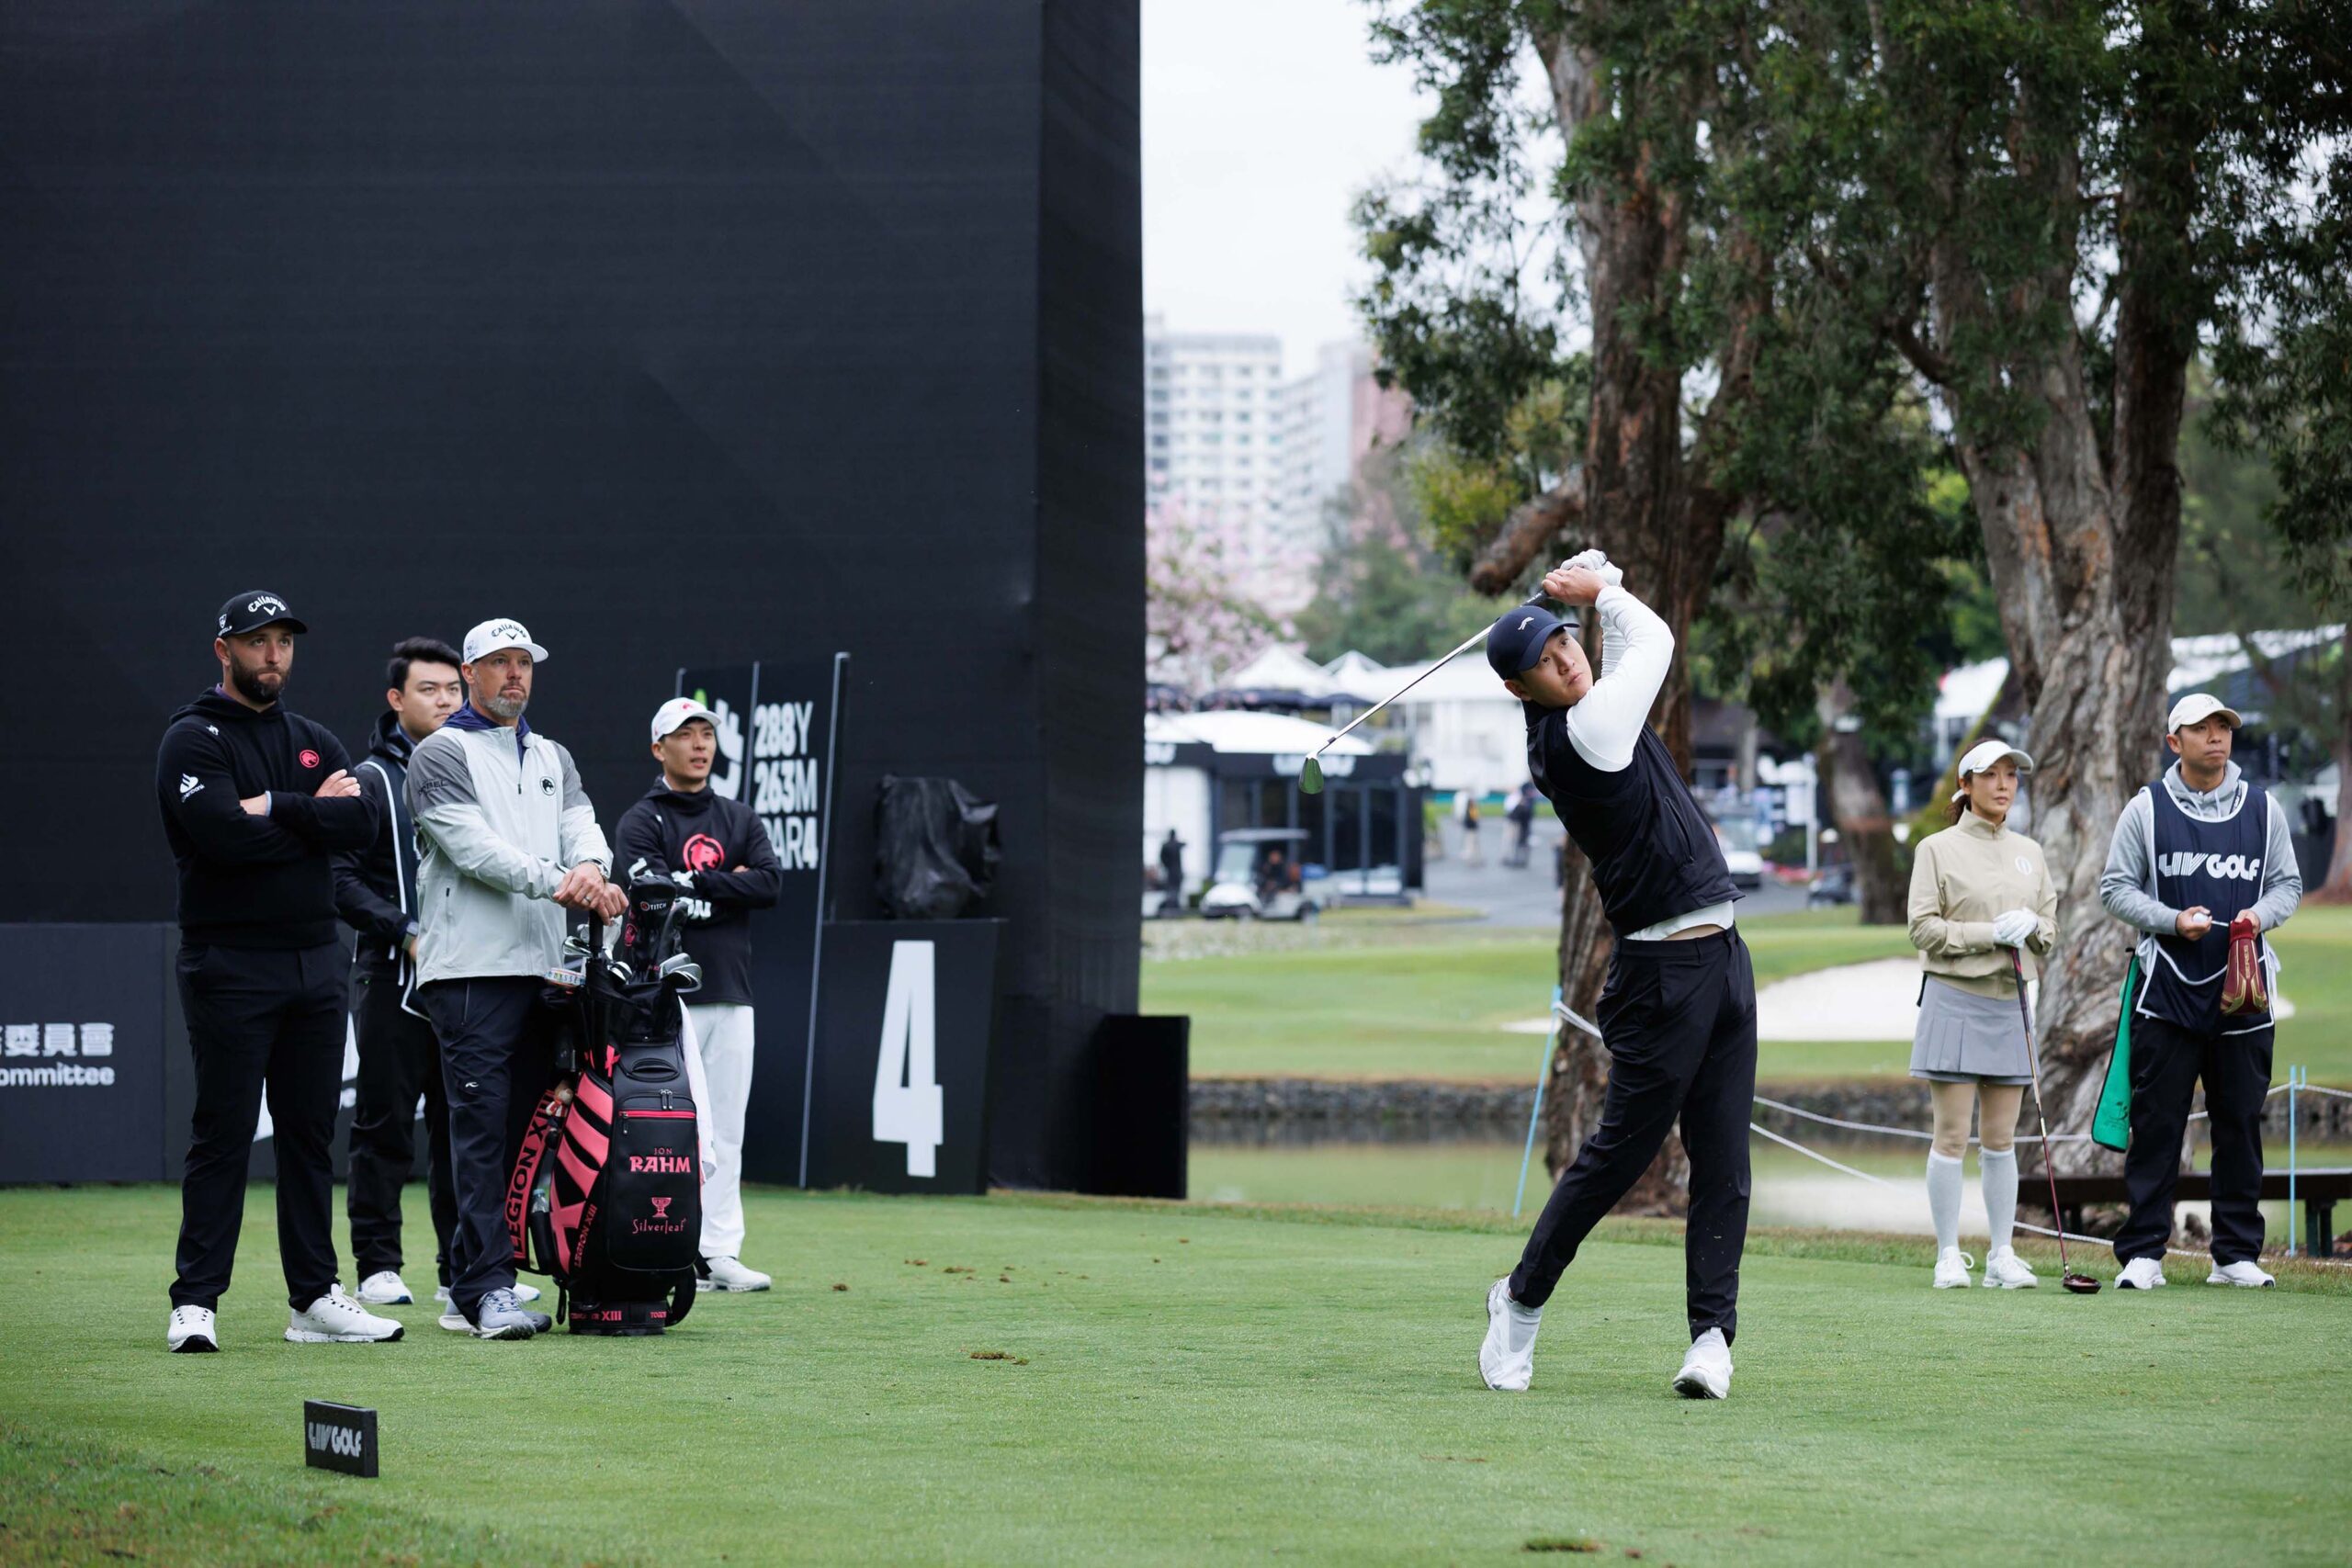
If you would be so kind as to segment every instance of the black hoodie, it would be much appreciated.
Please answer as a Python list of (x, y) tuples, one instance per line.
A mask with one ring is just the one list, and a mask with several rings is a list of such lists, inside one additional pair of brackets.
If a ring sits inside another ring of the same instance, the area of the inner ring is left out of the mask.
[(409, 960), (401, 943), (416, 928), (418, 852), (414, 823), (406, 807), (407, 764), (414, 745), (390, 710), (379, 716), (367, 756), (353, 772), (364, 795), (377, 803), (380, 821), (374, 840), (364, 850), (341, 852), (334, 857), (336, 908), (342, 919), (357, 935), (354, 959), (372, 968), (390, 973), (405, 984)]
[[(157, 786), (164, 828), (180, 874), (176, 917), (187, 943), (252, 949), (299, 949), (334, 942), (336, 913), (332, 852), (364, 847), (375, 838), (379, 810), (367, 795), (320, 800), (314, 792), (329, 775), (348, 766), (345, 750), (330, 731), (276, 705), (257, 713), (215, 688), (175, 712), (159, 748)], [(267, 792), (267, 815), (248, 815), (240, 801)]]
[(750, 807), (706, 789), (681, 794), (660, 783), (625, 812), (616, 828), (616, 862), (628, 880), (681, 880), (674, 873), (691, 872), (683, 881), (700, 904), (686, 911), (683, 946), (703, 971), (703, 987), (687, 998), (694, 1003), (752, 1003), (750, 912), (775, 905), (782, 890), (782, 870), (767, 831)]

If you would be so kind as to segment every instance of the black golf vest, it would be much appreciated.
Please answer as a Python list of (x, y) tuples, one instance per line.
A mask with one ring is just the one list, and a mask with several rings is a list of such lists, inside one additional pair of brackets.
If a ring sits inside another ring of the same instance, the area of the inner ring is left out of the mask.
[(1579, 754), (1566, 731), (1566, 710), (1526, 705), (1530, 773), (1589, 863), (1611, 927), (1621, 939), (1662, 920), (1738, 898), (1713, 828), (1700, 810), (1662, 742), (1645, 726), (1629, 766), (1614, 773), (1597, 769)]
[[(2201, 820), (2183, 812), (2161, 779), (2145, 789), (2151, 802), (2151, 857), (2155, 874), (2155, 897), (2169, 908), (2207, 908), (2213, 920), (2205, 937), (2193, 942), (2174, 932), (2155, 933), (2156, 955), (2135, 1010), (2205, 1033), (2245, 1034), (2272, 1026), (2268, 1011), (2222, 1015), (2219, 1004), (2227, 964), (2230, 923), (2240, 909), (2252, 908), (2260, 893), (2269, 807), (2266, 793), (2247, 785), (2236, 814), (2222, 821)], [(2267, 940), (2256, 938), (2267, 966)]]

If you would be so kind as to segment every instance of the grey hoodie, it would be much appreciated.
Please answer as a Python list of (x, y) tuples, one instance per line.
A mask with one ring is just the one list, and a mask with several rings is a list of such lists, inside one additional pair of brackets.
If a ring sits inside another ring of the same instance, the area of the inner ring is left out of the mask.
[[(2285, 814), (2265, 792), (2252, 792), (2235, 761), (2226, 764), (2222, 782), (2214, 791), (2200, 793), (2185, 784), (2177, 761), (2159, 781), (2186, 816), (2206, 821), (2227, 820), (2248, 803), (2249, 792), (2259, 795), (2267, 817), (2265, 854), (2259, 896), (2252, 906), (2267, 933), (2284, 922), (2298, 908), (2302, 886)], [(2143, 792), (2135, 792), (2118, 820), (2100, 885), (2101, 901), (2109, 913), (2143, 932), (2139, 946), (2143, 973), (2154, 960), (2154, 933), (2174, 933), (2179, 913), (2155, 897), (2155, 874), (2149, 850), (2152, 835), (2152, 805)], [(2211, 910), (2215, 921), (2226, 925), (2239, 911)]]

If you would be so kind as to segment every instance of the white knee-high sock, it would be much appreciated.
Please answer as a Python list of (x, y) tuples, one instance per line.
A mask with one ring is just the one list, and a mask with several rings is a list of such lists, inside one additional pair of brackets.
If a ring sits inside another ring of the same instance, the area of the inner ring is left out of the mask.
[(1939, 1250), (1955, 1248), (1957, 1245), (1962, 1179), (1962, 1161), (1930, 1151), (1927, 1160), (1927, 1186), (1932, 1220)]
[(2011, 1246), (2018, 1187), (2018, 1166), (2014, 1149), (1999, 1151), (1980, 1148), (1980, 1168), (1983, 1194), (1989, 1219), (1990, 1251), (1997, 1252)]

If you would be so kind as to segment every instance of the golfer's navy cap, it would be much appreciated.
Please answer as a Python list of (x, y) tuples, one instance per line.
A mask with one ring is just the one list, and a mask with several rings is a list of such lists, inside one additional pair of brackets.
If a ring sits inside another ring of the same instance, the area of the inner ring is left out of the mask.
[(216, 636), (223, 637), (243, 635), (273, 624), (283, 624), (298, 635), (307, 633), (307, 626), (292, 615), (282, 597), (266, 591), (254, 590), (233, 594), (220, 608), (216, 618)]
[(1537, 663), (1546, 644), (1555, 632), (1566, 628), (1573, 632), (1577, 623), (1561, 617), (1538, 604), (1521, 604), (1506, 613), (1493, 624), (1486, 638), (1486, 653), (1491, 668), (1503, 679), (1513, 679)]

